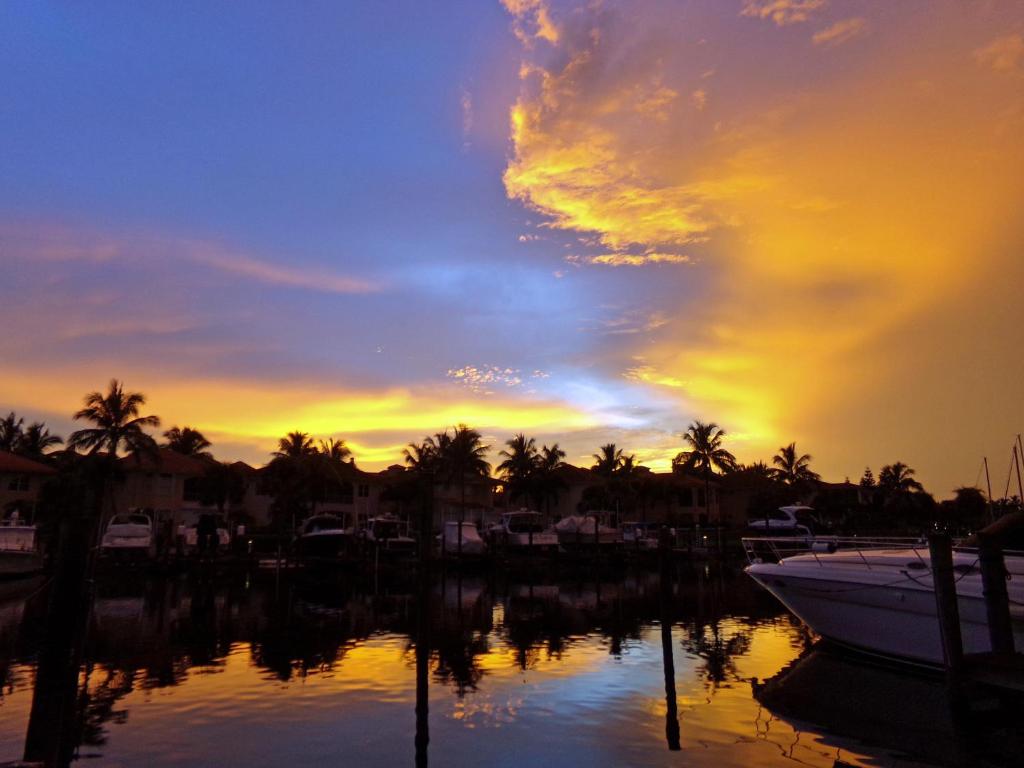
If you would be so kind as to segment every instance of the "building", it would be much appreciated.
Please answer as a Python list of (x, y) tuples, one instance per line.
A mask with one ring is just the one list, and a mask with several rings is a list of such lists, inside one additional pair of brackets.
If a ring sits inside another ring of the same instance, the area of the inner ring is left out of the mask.
[(32, 519), (41, 488), (47, 479), (56, 474), (55, 470), (46, 464), (5, 451), (0, 451), (0, 520), (7, 520), (16, 512), (21, 520)]
[(202, 504), (200, 500), (201, 480), (211, 466), (212, 460), (184, 455), (162, 446), (155, 455), (145, 454), (131, 454), (118, 460), (121, 477), (114, 490), (114, 508), (118, 513), (133, 509), (144, 510), (153, 515), (155, 522), (173, 521), (174, 525), (195, 523), (200, 513), (209, 512), (214, 508)]

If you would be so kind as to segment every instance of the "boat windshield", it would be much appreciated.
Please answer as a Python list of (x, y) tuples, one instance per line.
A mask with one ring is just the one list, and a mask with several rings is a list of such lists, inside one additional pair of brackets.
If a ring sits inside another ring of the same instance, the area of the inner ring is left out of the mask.
[(324, 531), (338, 530), (345, 529), (342, 520), (336, 517), (320, 517), (309, 521), (306, 526), (307, 533), (312, 533)]
[(111, 520), (110, 524), (111, 526), (134, 525), (149, 526), (150, 522), (149, 518), (143, 515), (117, 515)]
[(397, 522), (385, 521), (375, 521), (373, 528), (374, 536), (378, 539), (391, 539), (398, 538), (400, 534)]
[(515, 533), (540, 533), (544, 530), (538, 518), (531, 516), (517, 516), (509, 519), (507, 527), (510, 532)]

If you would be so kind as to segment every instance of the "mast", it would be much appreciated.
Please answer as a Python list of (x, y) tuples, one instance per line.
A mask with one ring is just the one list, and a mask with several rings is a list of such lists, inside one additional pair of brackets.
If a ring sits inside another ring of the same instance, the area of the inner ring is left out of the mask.
[(983, 460), (988, 494), (987, 497), (988, 514), (989, 522), (993, 522), (993, 508), (992, 491), (987, 455)]

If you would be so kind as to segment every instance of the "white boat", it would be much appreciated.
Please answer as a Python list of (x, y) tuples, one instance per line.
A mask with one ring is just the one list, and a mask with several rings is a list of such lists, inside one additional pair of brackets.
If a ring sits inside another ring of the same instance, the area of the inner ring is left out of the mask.
[(801, 535), (806, 536), (811, 536), (817, 523), (814, 517), (814, 509), (804, 505), (795, 504), (781, 507), (768, 513), (763, 517), (750, 519), (747, 524), (748, 530), (767, 536)]
[(393, 555), (410, 554), (415, 553), (417, 546), (416, 540), (408, 535), (407, 524), (395, 517), (389, 515), (367, 519), (366, 527), (362, 531), (363, 539), (367, 544), (381, 552)]
[(340, 516), (327, 514), (312, 516), (304, 521), (296, 541), (296, 546), (300, 555), (310, 557), (320, 557), (333, 558), (345, 555), (350, 552), (354, 538), (354, 531)]
[(43, 559), (39, 550), (36, 527), (32, 525), (24, 525), (2, 524), (0, 528), (0, 578), (11, 578), (30, 575), (39, 572), (43, 566)]
[[(187, 552), (194, 552), (198, 550), (198, 524), (193, 524), (186, 526), (180, 526), (179, 533), (183, 539), (183, 543), (184, 547)], [(226, 549), (230, 546), (231, 540), (230, 532), (226, 523), (222, 520), (218, 520), (216, 529), (217, 547), (220, 549)]]
[(659, 546), (659, 533), (662, 526), (658, 523), (636, 522), (624, 522), (621, 527), (622, 540), (627, 551), (638, 550), (642, 552), (648, 552), (657, 550)]
[(619, 529), (603, 524), (600, 520), (600, 516), (593, 513), (579, 515), (571, 515), (563, 518), (553, 525), (559, 542), (563, 548), (592, 547), (596, 544), (601, 547), (614, 547), (621, 543), (621, 537)]
[[(817, 634), (832, 641), (864, 651), (930, 665), (942, 665), (944, 658), (928, 547), (918, 542), (871, 542), (834, 539), (811, 543), (813, 551), (784, 557), (774, 562), (763, 556), (765, 549), (776, 546), (771, 539), (744, 539), (744, 545), (751, 563), (745, 570), (758, 584), (765, 588)], [(968, 549), (956, 549), (953, 556), (964, 652), (977, 653), (991, 651), (978, 554)], [(1024, 554), (1006, 554), (1012, 628), (1016, 647), (1024, 649)]]
[(148, 515), (137, 513), (117, 514), (110, 520), (101, 541), (101, 552), (107, 556), (149, 558), (154, 555), (154, 534), (152, 520)]
[(522, 509), (518, 511), (503, 513), (499, 522), (493, 525), (488, 531), (488, 537), (491, 545), (510, 552), (549, 551), (557, 550), (559, 543), (557, 534), (551, 529), (545, 526), (543, 517), (539, 512)]
[[(481, 537), (475, 523), (469, 522), (461, 522), (461, 557), (479, 557), (485, 554), (485, 543)], [(436, 537), (441, 551), (450, 557), (459, 554), (460, 525), (459, 521), (446, 521), (441, 533)]]

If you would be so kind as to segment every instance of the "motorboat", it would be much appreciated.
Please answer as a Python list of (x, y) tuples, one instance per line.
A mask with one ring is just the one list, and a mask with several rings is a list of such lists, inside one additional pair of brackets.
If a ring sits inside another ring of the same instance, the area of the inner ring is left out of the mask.
[(116, 514), (111, 519), (102, 538), (100, 547), (103, 554), (111, 557), (148, 559), (154, 555), (154, 533), (152, 519), (147, 515), (136, 512), (124, 514)]
[(618, 546), (621, 542), (620, 529), (603, 524), (598, 514), (590, 513), (579, 515), (571, 515), (563, 518), (553, 525), (559, 543), (564, 549), (583, 548), (589, 548), (595, 545), (606, 548)]
[(353, 529), (339, 516), (327, 514), (310, 516), (301, 525), (299, 534), (296, 539), (296, 547), (299, 554), (307, 557), (336, 558), (350, 553), (354, 537)]
[[(470, 522), (446, 521), (441, 532), (436, 538), (441, 551), (446, 555), (451, 556), (459, 554), (463, 557), (480, 557), (485, 554), (486, 548), (484, 540), (482, 539), (475, 523)], [(461, 534), (461, 550), (459, 543)]]
[(503, 513), (499, 521), (490, 527), (488, 535), (491, 546), (510, 552), (540, 552), (557, 550), (559, 543), (558, 537), (555, 531), (545, 526), (543, 517), (539, 512), (522, 509), (517, 511)]
[(35, 574), (43, 569), (43, 558), (39, 548), (37, 528), (33, 525), (15, 524), (1, 524), (0, 529), (0, 579), (15, 578)]
[(639, 522), (624, 522), (621, 527), (622, 541), (627, 551), (637, 550), (643, 552), (656, 551), (659, 547), (659, 533), (662, 525), (657, 523)]
[(767, 536), (785, 536), (789, 535), (806, 536), (811, 536), (817, 524), (813, 507), (797, 504), (780, 507), (767, 513), (764, 517), (750, 519), (746, 525), (752, 536), (755, 532)]
[[(743, 539), (749, 562), (745, 572), (774, 596), (818, 635), (834, 642), (867, 652), (927, 665), (942, 665), (944, 656), (928, 547), (922, 541), (844, 539), (833, 537), (826, 540), (811, 540), (803, 553), (786, 555), (794, 539), (780, 538)], [(952, 553), (964, 653), (979, 653), (991, 650), (978, 552), (967, 547), (958, 547)], [(1024, 649), (1024, 553), (1005, 553), (1012, 630), (1016, 647)]]
[[(199, 525), (197, 523), (186, 526), (181, 526), (178, 533), (182, 536), (183, 546), (186, 552), (194, 552), (198, 551), (199, 537), (198, 531)], [(230, 531), (226, 522), (222, 520), (216, 520), (216, 538), (217, 548), (223, 550), (228, 548), (231, 543), (231, 538)]]
[(394, 516), (387, 515), (378, 517), (369, 518), (361, 534), (365, 542), (371, 547), (381, 553), (392, 555), (412, 554), (416, 552), (417, 544), (415, 539), (408, 535), (408, 525)]

